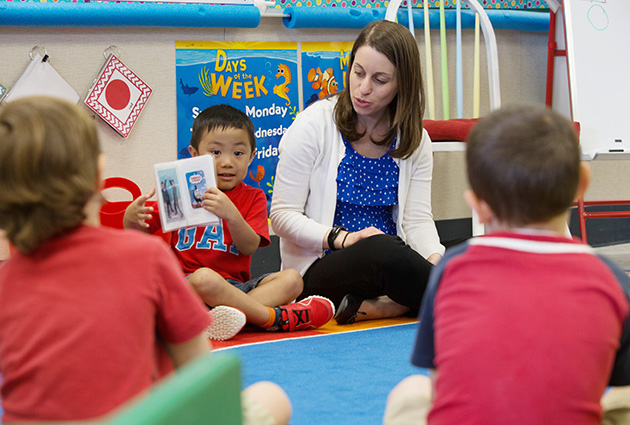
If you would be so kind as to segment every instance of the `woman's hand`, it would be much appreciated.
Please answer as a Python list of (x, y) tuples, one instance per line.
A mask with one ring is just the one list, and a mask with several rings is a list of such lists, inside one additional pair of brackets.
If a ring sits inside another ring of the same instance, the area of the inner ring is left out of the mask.
[(429, 262), (433, 264), (434, 265), (436, 265), (442, 257), (441, 255), (437, 253), (434, 253), (428, 257), (427, 260)]
[(384, 232), (374, 227), (368, 227), (356, 232), (347, 232), (342, 235), (339, 235), (335, 241), (339, 248), (346, 248), (359, 241), (366, 238), (376, 235), (380, 234), (384, 234)]

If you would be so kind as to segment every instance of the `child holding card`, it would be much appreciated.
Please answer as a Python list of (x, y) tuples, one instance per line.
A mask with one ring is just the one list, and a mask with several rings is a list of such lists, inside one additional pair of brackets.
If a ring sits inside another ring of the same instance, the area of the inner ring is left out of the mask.
[[(256, 152), (254, 129), (252, 122), (243, 112), (228, 105), (216, 105), (204, 110), (194, 121), (189, 151), (193, 157), (212, 155), (215, 160), (218, 187), (209, 186), (201, 196), (203, 208), (221, 219), (220, 224), (179, 229), (172, 233), (171, 246), (178, 258), (190, 284), (212, 310), (215, 320), (208, 330), (209, 338), (221, 340), (229, 339), (241, 330), (246, 321), (269, 330), (290, 331), (318, 328), (334, 317), (334, 305), (326, 298), (313, 296), (296, 303), (288, 304), (302, 292), (303, 284), (300, 274), (296, 270), (290, 269), (250, 279), (251, 255), (259, 248), (270, 244), (265, 194), (260, 190), (242, 183)], [(160, 212), (144, 203), (156, 193), (152, 190), (133, 201), (125, 213), (124, 226), (154, 233), (160, 229)]]

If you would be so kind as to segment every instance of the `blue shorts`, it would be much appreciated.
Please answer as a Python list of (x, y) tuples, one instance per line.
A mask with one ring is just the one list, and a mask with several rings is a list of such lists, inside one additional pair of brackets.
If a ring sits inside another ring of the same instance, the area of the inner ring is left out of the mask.
[[(238, 289), (239, 289), (245, 293), (247, 293), (257, 287), (261, 280), (262, 280), (267, 276), (272, 273), (267, 273), (255, 278), (250, 280), (246, 282), (241, 282), (237, 280), (227, 278), (226, 281)], [(185, 276), (186, 280), (193, 274), (191, 273)]]
[(246, 282), (242, 282), (232, 279), (227, 279), (225, 280), (235, 287), (246, 293), (250, 292), (252, 290), (257, 287), (261, 280), (272, 273), (267, 273)]

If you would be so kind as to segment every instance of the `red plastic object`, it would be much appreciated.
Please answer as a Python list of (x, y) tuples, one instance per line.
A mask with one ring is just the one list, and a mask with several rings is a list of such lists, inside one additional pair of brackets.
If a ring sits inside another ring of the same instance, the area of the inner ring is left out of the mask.
[(423, 126), (427, 131), (432, 141), (466, 141), (469, 133), (479, 120), (477, 119), (460, 119), (438, 120), (431, 120), (425, 119), (423, 122)]
[(121, 229), (123, 228), (123, 218), (126, 209), (132, 201), (141, 195), (141, 191), (138, 185), (134, 182), (128, 179), (120, 177), (109, 177), (104, 180), (103, 190), (111, 188), (120, 188), (126, 190), (131, 193), (132, 199), (129, 201), (119, 201), (111, 202), (107, 201), (101, 206), (100, 215), (101, 225)]
[[(108, 177), (104, 181), (103, 191), (110, 188), (118, 188), (126, 190), (131, 194), (132, 199), (128, 201), (118, 201), (112, 202), (106, 201), (102, 206), (100, 212), (100, 217), (101, 225), (114, 228), (123, 229), (123, 219), (125, 211), (131, 202), (142, 194), (141, 190), (136, 183), (128, 179), (121, 177)], [(160, 237), (170, 245), (171, 232), (164, 233), (160, 230), (154, 234)], [(153, 206), (157, 203), (154, 201), (148, 201), (145, 205)]]

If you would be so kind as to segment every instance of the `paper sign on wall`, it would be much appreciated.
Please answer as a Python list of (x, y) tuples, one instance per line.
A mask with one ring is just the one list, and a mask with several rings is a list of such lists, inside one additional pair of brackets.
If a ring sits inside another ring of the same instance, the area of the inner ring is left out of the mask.
[(128, 136), (152, 93), (152, 89), (122, 62), (115, 55), (111, 54), (102, 69), (87, 95), (84, 103), (120, 134), (124, 137)]
[(48, 61), (49, 57), (46, 53), (43, 57), (38, 53), (32, 57), (31, 62), (10, 91), (6, 95), (3, 100), (5, 103), (22, 98), (32, 96), (51, 96), (61, 98), (73, 103), (77, 103), (80, 99), (79, 95), (51, 65)]

